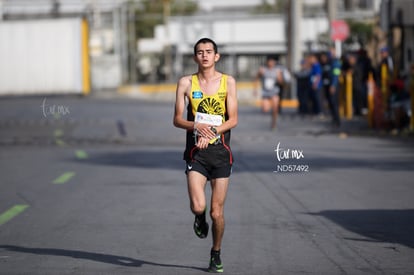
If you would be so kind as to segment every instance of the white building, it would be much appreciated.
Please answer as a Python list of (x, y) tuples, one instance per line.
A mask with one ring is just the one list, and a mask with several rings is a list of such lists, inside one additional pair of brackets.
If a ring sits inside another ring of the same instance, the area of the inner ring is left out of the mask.
[[(171, 76), (175, 79), (181, 74), (194, 70), (193, 63), (190, 57), (193, 50), (193, 45), (200, 37), (210, 37), (218, 43), (222, 59), (218, 67), (240, 78), (251, 78), (253, 73), (264, 60), (266, 55), (276, 55), (282, 57), (282, 62), (288, 51), (287, 46), (287, 14), (256, 14), (252, 12), (252, 8), (262, 3), (262, 0), (245, 0), (241, 1), (231, 0), (226, 1), (212, 0), (199, 1), (200, 12), (192, 16), (179, 16), (169, 18), (168, 25), (160, 25), (156, 27), (154, 37), (149, 39), (140, 39), (137, 46), (139, 59), (138, 65), (141, 71), (153, 75), (152, 80), (155, 80), (155, 71), (150, 65), (157, 66), (169, 57), (165, 56), (165, 49), (171, 48), (172, 69)], [(301, 34), (300, 41), (301, 52), (322, 50), (326, 46), (318, 42), (321, 35), (329, 32), (329, 24), (324, 6), (325, 0), (303, 0), (303, 16), (300, 23)], [(337, 1), (339, 11), (337, 15), (338, 19), (349, 18), (372, 18), (378, 13), (380, 0), (354, 1), (353, 11), (344, 11), (345, 1)], [(269, 0), (268, 3), (275, 5), (274, 1)], [(165, 66), (163, 72), (169, 73)]]
[[(222, 57), (220, 64), (224, 70), (242, 78), (251, 78), (254, 72), (267, 55), (274, 55), (285, 56), (287, 51), (286, 44), (286, 25), (284, 16), (268, 15), (214, 15), (209, 16), (200, 16), (176, 17), (171, 18), (167, 27), (162, 25), (156, 27), (154, 39), (141, 39), (138, 43), (139, 56), (145, 59), (152, 55), (161, 54), (168, 45), (173, 46), (174, 76), (193, 70), (191, 57), (194, 43), (201, 37), (211, 37), (219, 46), (219, 50)], [(328, 31), (328, 21), (324, 16), (314, 18), (303, 18), (301, 22), (303, 33), (301, 38), (303, 50), (311, 41), (316, 41), (319, 35)], [(312, 50), (319, 50), (318, 45), (314, 43)], [(186, 64), (186, 60), (190, 60), (190, 64)], [(144, 62), (149, 65), (152, 62)]]
[[(250, 78), (253, 72), (263, 61), (265, 55), (274, 54), (284, 57), (287, 52), (286, 40), (287, 34), (286, 15), (252, 13), (252, 9), (264, 0), (196, 0), (200, 9), (197, 14), (190, 16), (169, 17), (167, 26), (162, 25), (156, 26), (154, 38), (142, 39), (137, 42), (138, 53), (130, 52), (130, 48), (135, 48), (134, 39), (126, 32), (133, 10), (128, 8), (127, 3), (139, 5), (140, 1), (118, 0), (0, 0), (0, 20), (32, 20), (68, 17), (86, 17), (91, 27), (90, 37), (91, 71), (93, 89), (112, 88), (129, 81), (144, 80), (160, 81), (159, 75), (168, 73), (175, 78), (179, 75), (194, 70), (191, 57), (193, 43), (200, 37), (207, 36), (216, 40), (223, 58), (219, 64), (223, 69), (243, 79)], [(328, 23), (324, 9), (324, 0), (302, 0), (305, 6), (301, 23), (301, 47), (303, 51), (321, 49), (317, 39), (319, 35), (328, 31)], [(338, 17), (371, 17), (376, 14), (381, 0), (338, 0)], [(345, 1), (353, 4), (355, 10), (344, 14)], [(278, 0), (266, 0), (273, 5)], [(171, 67), (164, 65), (169, 58)]]
[(389, 40), (387, 45), (392, 45), (390, 48), (396, 64), (399, 68), (401, 72), (410, 72), (410, 67), (414, 62), (414, 16), (413, 18), (414, 10), (414, 1), (410, 0), (383, 0), (381, 10), (381, 27), (388, 35)]

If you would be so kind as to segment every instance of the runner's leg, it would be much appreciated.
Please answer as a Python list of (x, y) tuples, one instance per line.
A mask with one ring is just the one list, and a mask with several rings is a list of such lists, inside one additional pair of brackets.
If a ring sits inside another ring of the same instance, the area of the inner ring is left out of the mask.
[(206, 177), (202, 174), (196, 171), (189, 171), (187, 175), (188, 185), (188, 189), (191, 207), (192, 212), (195, 214), (195, 217), (193, 226), (194, 232), (198, 237), (203, 239), (207, 237), (209, 230), (209, 226), (206, 220), (206, 204), (205, 193)]
[(269, 98), (262, 98), (262, 112), (266, 113), (270, 111), (269, 110), (271, 109), (271, 103)]
[(200, 215), (205, 211), (206, 207), (205, 188), (207, 180), (205, 176), (198, 172), (194, 171), (189, 171), (187, 175), (187, 180), (188, 190), (190, 201), (190, 205), (192, 212), (196, 215)]
[(213, 223), (212, 229), (213, 237), (213, 250), (218, 251), (220, 250), (221, 246), (222, 239), (224, 232), (225, 223), (224, 218), (224, 205), (227, 193), (229, 181), (229, 178), (218, 178), (211, 181), (212, 192), (211, 203), (211, 209), (210, 213)]
[(277, 95), (276, 95), (271, 98), (272, 112), (272, 118), (271, 127), (272, 129), (276, 128), (276, 124), (277, 120), (279, 105), (280, 97)]

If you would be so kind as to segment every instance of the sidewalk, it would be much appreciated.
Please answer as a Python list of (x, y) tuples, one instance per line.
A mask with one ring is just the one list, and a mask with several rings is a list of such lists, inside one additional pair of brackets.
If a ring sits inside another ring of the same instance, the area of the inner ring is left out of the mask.
[[(176, 83), (169, 83), (165, 84), (159, 84), (125, 85), (118, 88), (116, 92), (117, 96), (123, 96), (133, 98), (151, 100), (163, 101), (167, 101), (174, 102), (175, 99)], [(253, 82), (238, 82), (237, 85), (237, 89), (239, 104), (244, 105), (258, 105), (260, 101), (260, 95), (253, 95)], [(299, 102), (295, 99), (282, 99), (282, 107), (293, 108), (297, 108)], [(112, 93), (109, 91), (103, 92), (95, 92), (99, 96), (110, 97), (111, 95), (106, 93)]]

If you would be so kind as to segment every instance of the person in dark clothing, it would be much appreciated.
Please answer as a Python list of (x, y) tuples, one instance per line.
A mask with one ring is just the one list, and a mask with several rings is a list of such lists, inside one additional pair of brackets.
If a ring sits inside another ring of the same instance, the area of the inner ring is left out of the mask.
[(352, 73), (352, 97), (354, 114), (358, 116), (361, 115), (363, 98), (362, 93), (363, 80), (363, 76), (362, 67), (358, 64), (358, 60), (356, 55), (354, 54), (350, 54), (348, 60), (349, 58), (350, 69)]
[(377, 84), (380, 88), (383, 96), (383, 107), (385, 111), (386, 117), (389, 118), (390, 112), (390, 105), (389, 107), (390, 99), (390, 85), (394, 78), (394, 65), (393, 60), (391, 56), (387, 47), (380, 48), (381, 61), (377, 69), (376, 74), (376, 78)]
[(309, 56), (309, 61), (311, 65), (310, 80), (311, 86), (311, 90), (310, 97), (312, 102), (313, 108), (313, 114), (316, 115), (320, 115), (321, 112), (320, 93), (322, 86), (322, 80), (321, 82), (322, 72), (321, 67), (317, 57), (315, 54), (313, 54)]
[(368, 55), (366, 50), (362, 49), (358, 52), (358, 56), (357, 65), (360, 69), (361, 73), (361, 81), (360, 85), (362, 101), (361, 99), (361, 106), (364, 111), (368, 108), (367, 97), (368, 99), (368, 82), (370, 73), (374, 74), (371, 60)]
[(332, 121), (335, 126), (340, 126), (340, 121), (338, 101), (339, 95), (339, 77), (341, 73), (341, 65), (339, 59), (335, 55), (335, 48), (331, 48), (330, 53), (324, 53), (321, 55), (322, 77), (322, 89), (325, 97), (328, 103), (330, 113), (332, 117)]
[(328, 102), (330, 111), (331, 111), (331, 107), (329, 103), (330, 98), (330, 94), (329, 91), (331, 82), (332, 66), (330, 58), (330, 54), (327, 52), (323, 52), (320, 56), (320, 63), (322, 71), (322, 98), (321, 100), (322, 104), (322, 109), (325, 109), (324, 99)]
[(410, 118), (410, 95), (407, 89), (404, 84), (404, 80), (401, 76), (390, 84), (390, 103), (391, 117), (392, 127), (394, 128), (393, 132), (400, 132), (405, 128), (409, 126)]
[(309, 93), (311, 92), (310, 75), (310, 65), (306, 59), (305, 59), (301, 61), (301, 67), (299, 71), (295, 73), (295, 75), (297, 86), (297, 95), (299, 103), (299, 107), (298, 111), (300, 115), (305, 115), (309, 114)]
[(388, 47), (383, 47), (380, 49), (381, 61), (378, 67), (377, 74), (377, 78), (380, 82), (382, 79), (382, 74), (381, 69), (384, 65), (385, 66), (388, 79), (389, 80), (393, 78), (394, 72), (394, 63), (392, 57), (390, 56)]

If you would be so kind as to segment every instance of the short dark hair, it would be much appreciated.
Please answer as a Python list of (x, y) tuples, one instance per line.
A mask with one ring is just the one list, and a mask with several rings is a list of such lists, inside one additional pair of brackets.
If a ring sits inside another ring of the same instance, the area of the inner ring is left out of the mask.
[(200, 44), (211, 43), (213, 45), (214, 53), (218, 53), (218, 50), (217, 45), (212, 39), (208, 38), (202, 38), (198, 40), (194, 46), (194, 55), (196, 55), (197, 51), (197, 46)]
[(267, 56), (266, 57), (266, 61), (275, 60), (273, 61), (278, 61), (278, 60), (277, 56), (273, 55), (269, 55)]

